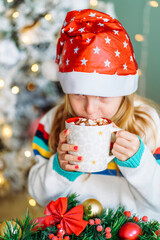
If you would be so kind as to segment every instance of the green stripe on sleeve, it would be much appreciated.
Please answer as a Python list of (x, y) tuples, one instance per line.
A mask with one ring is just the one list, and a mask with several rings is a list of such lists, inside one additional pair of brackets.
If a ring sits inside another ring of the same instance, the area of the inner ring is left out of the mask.
[(33, 140), (33, 144), (34, 143), (38, 145), (42, 148), (49, 152), (50, 152), (50, 150), (48, 146), (44, 143), (44, 141), (36, 136), (35, 136)]

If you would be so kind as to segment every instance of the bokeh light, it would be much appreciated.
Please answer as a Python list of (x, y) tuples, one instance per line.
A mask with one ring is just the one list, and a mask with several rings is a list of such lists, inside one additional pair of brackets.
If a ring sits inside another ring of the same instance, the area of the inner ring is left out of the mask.
[(136, 34), (135, 36), (135, 40), (139, 42), (145, 41), (144, 40), (144, 36), (141, 34)]
[(19, 87), (17, 86), (13, 86), (11, 90), (13, 94), (18, 94), (19, 92)]
[(36, 205), (36, 201), (35, 200), (31, 198), (30, 200), (29, 198), (29, 205), (33, 207), (37, 206)]

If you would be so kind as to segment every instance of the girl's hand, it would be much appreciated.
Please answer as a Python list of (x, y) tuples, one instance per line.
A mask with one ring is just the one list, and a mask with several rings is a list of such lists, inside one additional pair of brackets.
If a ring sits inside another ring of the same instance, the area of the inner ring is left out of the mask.
[(139, 137), (138, 139), (137, 135), (136, 135), (124, 130), (123, 130), (116, 132), (116, 140), (113, 146), (112, 152), (116, 157), (117, 158), (122, 161), (125, 161), (131, 157), (138, 151), (140, 144)]
[(77, 146), (70, 144), (67, 143), (67, 135), (69, 135), (69, 130), (67, 129), (61, 132), (59, 136), (59, 142), (57, 150), (58, 156), (59, 164), (62, 169), (66, 171), (73, 171), (78, 169), (79, 168), (78, 164), (76, 165), (72, 163), (75, 162), (79, 163), (78, 162), (82, 161), (82, 157), (80, 156), (75, 156), (68, 153), (68, 151), (70, 151), (77, 152), (78, 150), (78, 146)]

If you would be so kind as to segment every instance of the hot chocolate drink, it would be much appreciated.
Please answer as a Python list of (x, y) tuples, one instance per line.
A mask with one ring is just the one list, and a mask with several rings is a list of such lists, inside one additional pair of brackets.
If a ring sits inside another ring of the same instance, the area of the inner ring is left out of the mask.
[(90, 119), (83, 118), (79, 118), (76, 122), (71, 122), (71, 124), (85, 126), (97, 126), (108, 125), (110, 123), (107, 119), (99, 118), (94, 120)]

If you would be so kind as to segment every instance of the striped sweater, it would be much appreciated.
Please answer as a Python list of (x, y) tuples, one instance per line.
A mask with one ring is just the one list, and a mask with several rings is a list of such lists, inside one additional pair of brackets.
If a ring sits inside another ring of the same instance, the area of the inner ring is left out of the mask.
[(54, 200), (61, 196), (65, 196), (74, 192), (80, 193), (79, 201), (83, 202), (86, 198), (95, 198), (99, 200), (105, 208), (112, 208), (116, 207), (120, 204), (126, 207), (127, 210), (132, 210), (140, 216), (144, 215), (148, 215), (149, 218), (160, 220), (160, 190), (159, 186), (160, 178), (160, 120), (158, 115), (155, 110), (149, 107), (148, 110), (155, 121), (155, 126), (158, 130), (157, 135), (157, 147), (154, 154), (150, 153), (153, 147), (153, 142), (150, 138), (150, 134), (148, 132), (148, 142), (147, 147), (143, 142), (143, 136), (140, 140), (140, 147), (136, 154), (125, 162), (120, 161), (116, 158), (110, 162), (104, 171), (93, 173), (88, 177), (88, 173), (73, 172), (65, 171), (59, 165), (57, 154), (53, 155), (50, 151), (48, 145), (48, 141), (52, 123), (56, 109), (55, 107), (43, 117), (39, 125), (33, 141), (33, 150), (35, 155), (36, 163), (29, 172), (29, 192), (37, 201), (40, 205), (46, 205), (49, 201)]

